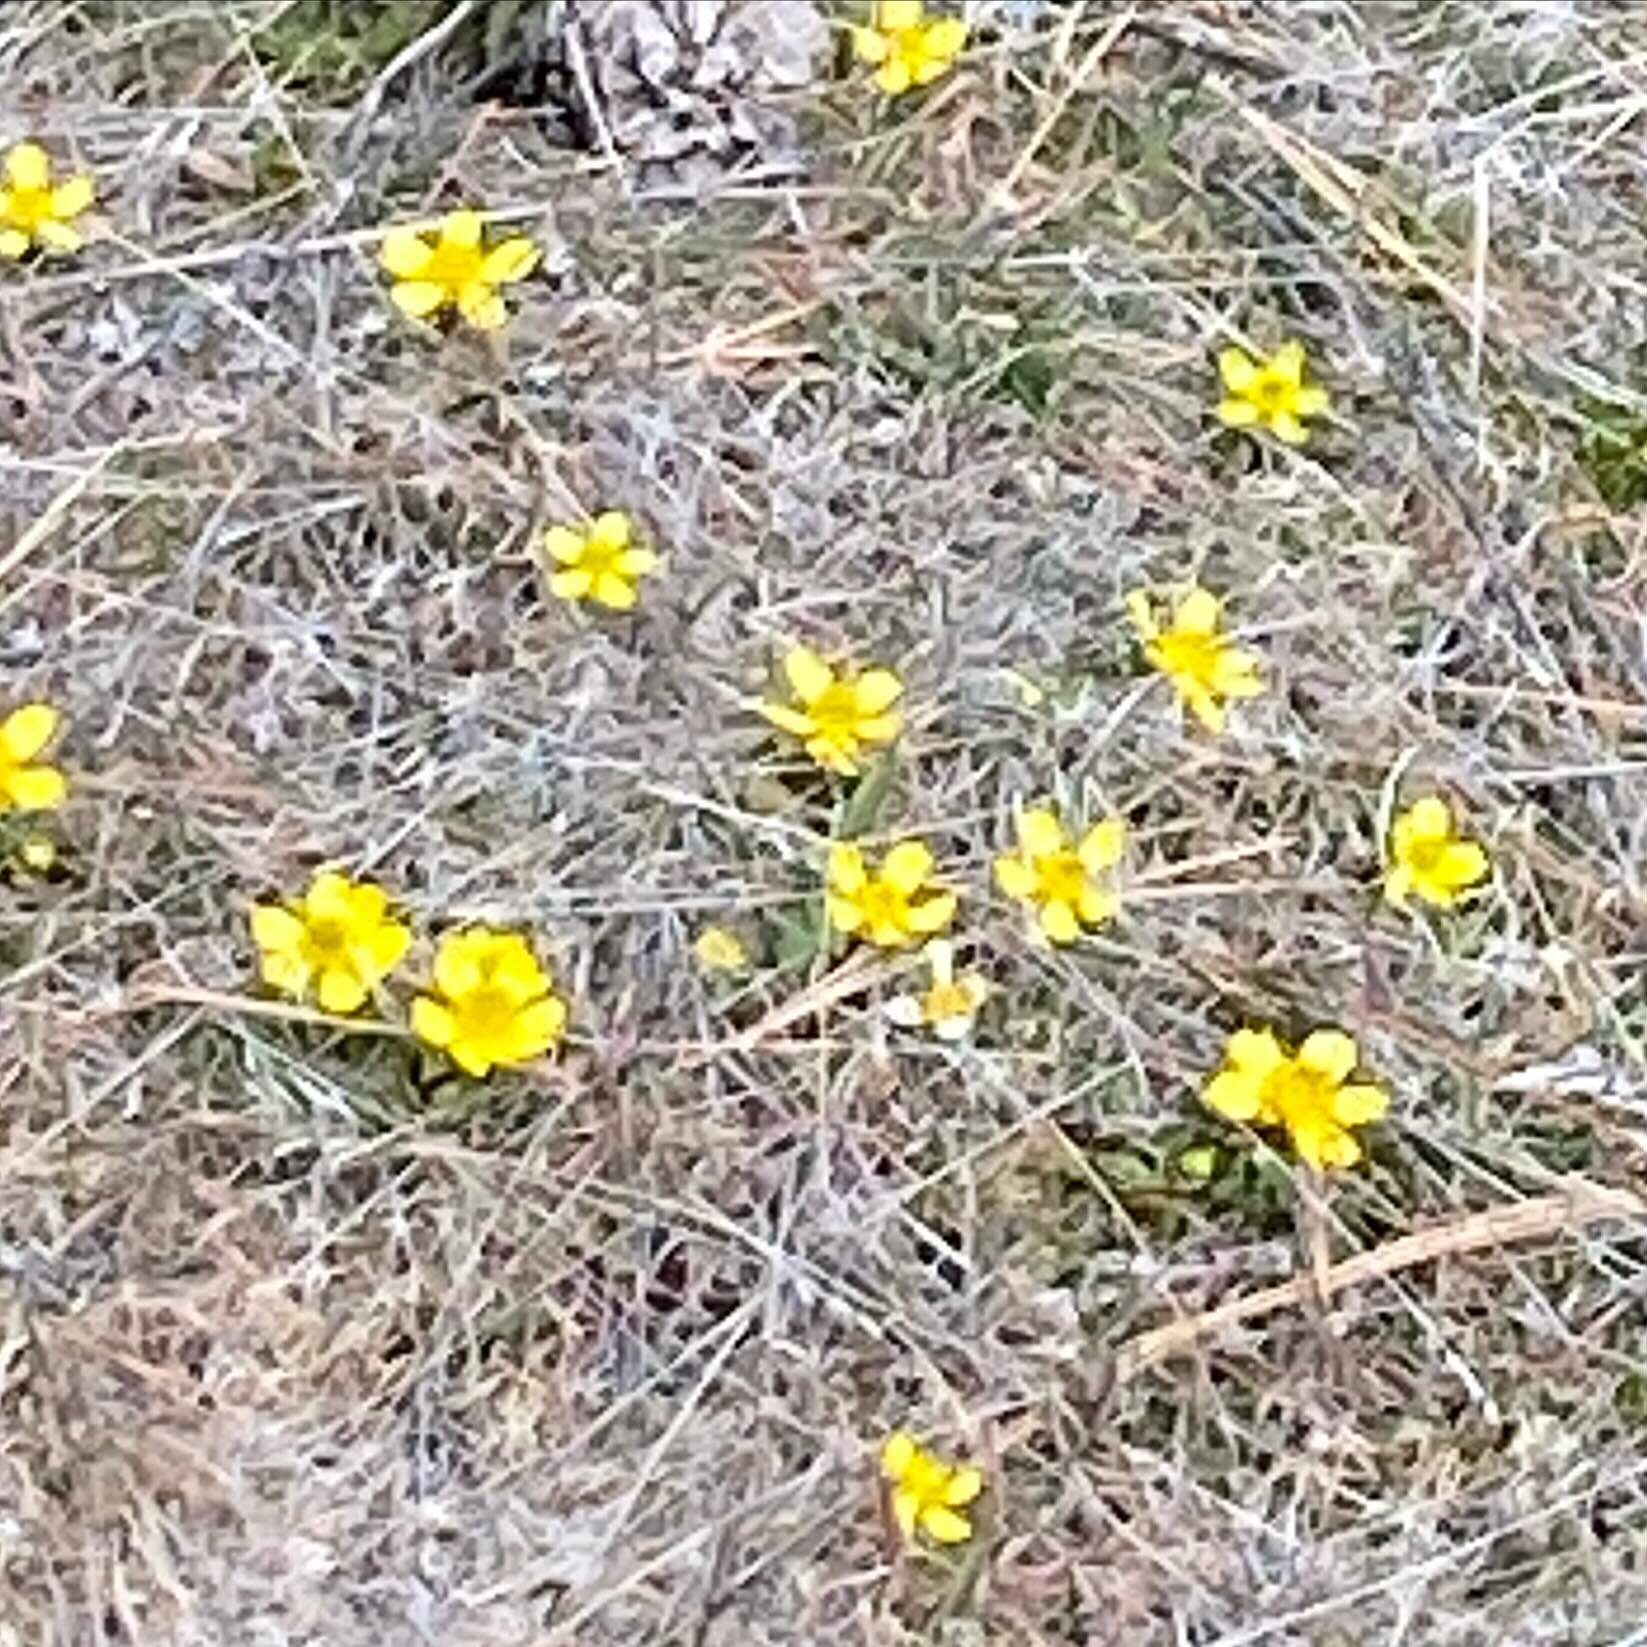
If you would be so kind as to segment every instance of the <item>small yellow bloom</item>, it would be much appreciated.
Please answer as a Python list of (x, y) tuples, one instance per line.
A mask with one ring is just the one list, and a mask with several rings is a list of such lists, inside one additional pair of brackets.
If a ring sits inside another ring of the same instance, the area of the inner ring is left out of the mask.
[(19, 142), (6, 153), (3, 170), (4, 182), (0, 187), (0, 258), (20, 259), (35, 245), (52, 251), (73, 252), (81, 247), (84, 237), (69, 223), (92, 205), (95, 187), (89, 177), (81, 174), (53, 186), (47, 152), (33, 142)]
[(808, 647), (794, 646), (785, 655), (783, 668), (800, 707), (763, 702), (760, 711), (773, 725), (804, 740), (807, 753), (821, 765), (843, 776), (855, 776), (859, 771), (862, 745), (891, 742), (901, 730), (901, 716), (891, 707), (904, 691), (898, 676), (886, 668), (836, 672)]
[(356, 1012), (403, 957), (411, 939), (408, 927), (388, 915), (388, 899), (382, 888), (368, 882), (355, 882), (329, 869), (315, 874), (305, 897), (283, 904), (257, 904), (250, 911), (251, 934), (261, 953), (261, 976), (268, 985), (301, 1001), (313, 989), (323, 1010), (341, 1015)]
[(412, 1004), (411, 1021), (414, 1032), (427, 1043), (446, 1052), (466, 1073), (483, 1078), (494, 1066), (526, 1063), (553, 1049), (562, 1037), (567, 1017), (566, 1005), (553, 991), (550, 975), (540, 966), (522, 935), (478, 927), (448, 934), (441, 939), (434, 964), (434, 996), (418, 996)]
[(978, 1498), (984, 1487), (983, 1473), (975, 1467), (953, 1465), (922, 1448), (908, 1432), (896, 1431), (885, 1441), (880, 1460), (883, 1475), (890, 1484), (893, 1515), (905, 1538), (914, 1538), (917, 1527), (940, 1544), (959, 1544), (970, 1538), (973, 1529), (970, 1519), (959, 1512)]
[(446, 214), (432, 243), (427, 232), (404, 226), (386, 231), (379, 252), (383, 267), (396, 280), (389, 293), (395, 306), (411, 318), (428, 318), (453, 305), (469, 324), (487, 331), (503, 326), (508, 311), (496, 288), (522, 279), (536, 267), (540, 253), (529, 239), (519, 236), (507, 238), (489, 249), (484, 245), (482, 214), (469, 208)]
[(631, 610), (637, 601), (637, 580), (658, 570), (661, 558), (649, 548), (632, 546), (632, 519), (624, 512), (607, 510), (582, 526), (558, 525), (545, 530), (544, 547), (560, 568), (551, 575), (550, 586), (555, 595), (570, 601), (590, 600), (616, 610)]
[(1410, 896), (1442, 908), (1450, 908), (1489, 873), (1489, 857), (1482, 845), (1458, 836), (1447, 803), (1436, 795), (1425, 795), (1393, 821), (1389, 842), (1390, 864), (1384, 883), (1384, 897), (1395, 907), (1404, 909)]
[(922, 0), (874, 0), (869, 25), (853, 28), (854, 51), (861, 62), (876, 66), (875, 82), (886, 95), (897, 96), (916, 86), (924, 86), (948, 73), (967, 42), (968, 28), (962, 19), (950, 16), (927, 17)]
[(1356, 1042), (1339, 1030), (1319, 1029), (1311, 1033), (1294, 1053), (1270, 1029), (1242, 1029), (1229, 1037), (1223, 1065), (1202, 1091), (1205, 1105), (1229, 1120), (1285, 1128), (1300, 1159), (1316, 1169), (1351, 1166), (1361, 1159), (1362, 1149), (1349, 1129), (1378, 1120), (1388, 1111), (1387, 1093), (1378, 1085), (1348, 1082), (1358, 1060)]
[(1210, 732), (1222, 732), (1225, 722), (1224, 702), (1259, 697), (1265, 688), (1258, 675), (1259, 660), (1220, 632), (1220, 600), (1210, 592), (1195, 584), (1176, 602), (1170, 628), (1162, 628), (1145, 590), (1130, 591), (1126, 605), (1149, 664), (1169, 677), (1180, 699)]
[(1092, 826), (1076, 845), (1052, 809), (1034, 808), (1022, 812), (1018, 820), (1018, 851), (996, 858), (996, 881), (1005, 893), (1037, 909), (1040, 931), (1055, 944), (1074, 943), (1084, 926), (1094, 927), (1114, 918), (1121, 906), (1116, 892), (1100, 878), (1120, 864), (1126, 842), (1126, 825), (1119, 817), (1109, 817)]
[(889, 848), (877, 873), (870, 873), (861, 848), (854, 844), (836, 844), (829, 857), (827, 906), (830, 923), (841, 933), (860, 935), (879, 947), (899, 947), (943, 931), (953, 919), (957, 901), (955, 895), (930, 883), (935, 861), (929, 848), (918, 840), (904, 840)]
[(56, 710), (42, 703), (31, 703), (16, 709), (0, 724), (0, 814), (14, 808), (21, 811), (43, 811), (58, 808), (66, 797), (67, 784), (60, 770), (36, 760), (56, 732), (61, 717)]
[(887, 1019), (903, 1028), (930, 1028), (943, 1041), (962, 1040), (970, 1033), (976, 1014), (989, 995), (989, 985), (979, 973), (970, 970), (957, 977), (954, 971), (954, 946), (948, 939), (936, 938), (926, 944), (923, 954), (931, 973), (932, 985), (920, 995), (900, 995), (887, 1002), (884, 1009)]
[(1283, 344), (1268, 360), (1255, 361), (1240, 347), (1227, 347), (1218, 355), (1218, 367), (1227, 395), (1217, 408), (1219, 418), (1227, 427), (1265, 426), (1286, 444), (1303, 445), (1309, 433), (1304, 420), (1326, 412), (1330, 400), (1324, 388), (1304, 384), (1305, 353), (1302, 345), (1294, 341)]
[(698, 963), (707, 972), (735, 972), (744, 970), (748, 964), (748, 954), (745, 946), (735, 933), (722, 926), (712, 925), (705, 928), (696, 939), (693, 948)]

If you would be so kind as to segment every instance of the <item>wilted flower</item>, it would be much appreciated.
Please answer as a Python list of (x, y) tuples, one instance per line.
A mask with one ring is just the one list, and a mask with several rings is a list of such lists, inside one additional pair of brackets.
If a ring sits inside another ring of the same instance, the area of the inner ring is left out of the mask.
[(888, 1001), (884, 1010), (889, 1020), (903, 1028), (930, 1028), (940, 1039), (962, 1040), (972, 1029), (975, 1016), (989, 994), (989, 985), (979, 973), (970, 970), (957, 977), (954, 971), (954, 946), (948, 939), (936, 938), (927, 943), (922, 953), (931, 971), (932, 985), (922, 993), (899, 995)]

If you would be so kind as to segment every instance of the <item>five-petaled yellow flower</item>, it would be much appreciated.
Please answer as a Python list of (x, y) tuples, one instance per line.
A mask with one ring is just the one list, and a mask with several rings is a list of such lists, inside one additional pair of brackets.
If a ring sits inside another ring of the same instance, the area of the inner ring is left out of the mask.
[(605, 511), (582, 526), (558, 525), (545, 530), (544, 547), (559, 567), (550, 577), (550, 587), (557, 596), (572, 601), (589, 600), (616, 610), (630, 610), (637, 602), (637, 580), (658, 570), (660, 559), (650, 548), (632, 546), (632, 522), (623, 511)]
[(957, 901), (954, 894), (932, 883), (934, 856), (924, 843), (912, 839), (898, 842), (888, 850), (877, 872), (870, 871), (861, 848), (848, 842), (834, 845), (829, 856), (827, 907), (830, 923), (841, 933), (858, 935), (881, 947), (898, 947), (943, 931), (953, 919)]
[(859, 773), (862, 745), (893, 741), (901, 729), (901, 716), (891, 708), (904, 689), (896, 674), (886, 668), (835, 671), (807, 646), (794, 646), (784, 655), (783, 670), (799, 704), (797, 708), (764, 701), (760, 706), (763, 716), (781, 729), (803, 740), (808, 754), (821, 765), (845, 777)]
[(962, 19), (951, 16), (928, 17), (922, 0), (874, 0), (869, 25), (853, 28), (853, 48), (859, 60), (876, 67), (875, 82), (889, 96), (900, 95), (915, 86), (924, 86), (948, 73), (967, 42), (968, 28)]
[(11, 712), (0, 724), (0, 813), (10, 810), (41, 811), (54, 809), (62, 804), (68, 786), (60, 770), (36, 760), (56, 732), (60, 718), (57, 711), (44, 703), (29, 703)]
[(903, 1028), (929, 1028), (941, 1039), (951, 1041), (962, 1040), (971, 1031), (976, 1014), (989, 995), (989, 985), (977, 971), (967, 971), (956, 977), (954, 969), (954, 946), (948, 939), (934, 938), (922, 951), (931, 973), (931, 986), (922, 993), (900, 995), (888, 1001), (884, 1009), (887, 1019)]
[(1142, 644), (1146, 660), (1169, 678), (1181, 700), (1210, 732), (1222, 732), (1225, 722), (1224, 702), (1260, 696), (1265, 688), (1258, 675), (1259, 659), (1230, 640), (1220, 629), (1221, 604), (1217, 596), (1195, 584), (1186, 591), (1174, 606), (1170, 627), (1163, 629), (1145, 590), (1135, 590), (1127, 595), (1127, 608)]
[(1037, 909), (1040, 931), (1055, 944), (1075, 942), (1084, 926), (1097, 926), (1113, 918), (1120, 908), (1117, 894), (1102, 878), (1119, 864), (1125, 847), (1126, 825), (1118, 816), (1096, 822), (1076, 844), (1052, 809), (1034, 808), (1022, 812), (1018, 820), (1018, 851), (995, 860), (995, 876), (1003, 892)]
[(881, 1453), (881, 1471), (891, 1486), (891, 1504), (895, 1521), (906, 1538), (912, 1538), (918, 1528), (940, 1544), (960, 1544), (970, 1537), (973, 1529), (970, 1519), (959, 1511), (976, 1500), (985, 1486), (982, 1472), (973, 1466), (956, 1466), (923, 1449), (909, 1433), (896, 1431), (886, 1440)]
[(33, 142), (19, 142), (5, 156), (0, 194), (0, 257), (19, 259), (36, 245), (51, 251), (72, 252), (80, 248), (84, 238), (70, 223), (93, 203), (94, 187), (91, 178), (80, 174), (56, 185), (52, 184), (50, 160), (45, 150)]
[(1311, 1033), (1294, 1053), (1269, 1028), (1239, 1030), (1228, 1039), (1223, 1066), (1207, 1083), (1202, 1097), (1209, 1108), (1233, 1121), (1285, 1128), (1300, 1159), (1316, 1169), (1351, 1166), (1361, 1159), (1362, 1149), (1349, 1129), (1381, 1119), (1388, 1109), (1388, 1094), (1376, 1084), (1349, 1082), (1359, 1059), (1355, 1040), (1340, 1030), (1319, 1029)]
[(553, 991), (552, 982), (521, 935), (478, 927), (447, 934), (440, 941), (433, 969), (435, 996), (417, 996), (412, 1005), (411, 1022), (414, 1032), (427, 1043), (446, 1052), (466, 1073), (483, 1078), (494, 1066), (525, 1063), (551, 1050), (560, 1041), (567, 1019), (566, 1005)]
[(1293, 340), (1282, 345), (1269, 359), (1255, 361), (1240, 347), (1227, 347), (1217, 356), (1220, 375), (1227, 394), (1216, 409), (1221, 422), (1230, 427), (1264, 426), (1287, 444), (1302, 445), (1310, 434), (1304, 420), (1325, 413), (1330, 401), (1325, 389), (1304, 383), (1305, 353), (1302, 345)]
[(403, 957), (411, 939), (407, 926), (389, 916), (386, 892), (372, 882), (354, 882), (334, 870), (316, 873), (305, 896), (284, 904), (256, 904), (250, 911), (251, 934), (261, 953), (261, 976), (272, 987), (301, 1001), (312, 991), (324, 1011), (345, 1015), (357, 1011)]
[(1459, 837), (1446, 801), (1435, 795), (1425, 795), (1394, 820), (1389, 840), (1390, 864), (1384, 883), (1384, 894), (1389, 903), (1401, 909), (1411, 896), (1442, 908), (1451, 907), (1490, 872), (1488, 854), (1479, 843)]
[(497, 287), (525, 278), (539, 262), (539, 250), (524, 236), (509, 237), (489, 249), (484, 245), (482, 213), (471, 209), (460, 209), (444, 216), (431, 242), (428, 231), (407, 227), (392, 228), (383, 236), (380, 251), (382, 265), (395, 280), (389, 295), (398, 309), (412, 318), (428, 318), (453, 305), (469, 324), (486, 331), (501, 327), (507, 319), (507, 309)]

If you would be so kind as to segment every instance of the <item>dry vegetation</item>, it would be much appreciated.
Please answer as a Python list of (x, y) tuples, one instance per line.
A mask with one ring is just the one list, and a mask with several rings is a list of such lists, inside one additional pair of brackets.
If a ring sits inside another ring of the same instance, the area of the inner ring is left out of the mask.
[[(1647, 13), (1639, 4), (984, 4), (961, 72), (890, 110), (868, 95), (809, 6), (629, 5), (21, 2), (0, 11), (0, 141), (31, 133), (99, 178), (102, 234), (81, 258), (0, 271), (0, 699), (60, 702), (75, 789), (62, 872), (0, 889), (0, 1643), (5, 1647), (938, 1643), (1602, 1644), (1647, 1641), (1647, 1372), (1642, 1223), (1647, 707), (1644, 541)], [(337, 1036), (268, 1012), (251, 992), (245, 907), (332, 859), (375, 874), (431, 929), (465, 916), (531, 925), (573, 1001), (573, 1044), (555, 1064), (476, 1087), (425, 1067), (401, 1039)], [(925, 834), (964, 896), (968, 954), (999, 986), (970, 1048), (891, 1036), (876, 1011), (899, 969), (817, 951), (821, 849), (837, 830)], [(1364, 1168), (1321, 1199), (1194, 1101), (1227, 1031), (1248, 1018), (1349, 1027), (1396, 1101)], [(466, 199), (556, 248), (501, 341), (421, 336), (385, 304), (375, 233)], [(1074, 952), (1037, 951), (987, 877), (1017, 798), (1054, 793), (1078, 814), (1118, 807), (1137, 831), (1125, 918)], [(853, 790), (813, 776), (747, 708), (789, 638), (899, 665), (913, 713), (898, 759)], [(1218, 741), (1185, 729), (1124, 628), (1123, 592), (1198, 575), (1221, 591), (1275, 683)], [(1421, 784), (1451, 794), (1496, 853), (1494, 888), (1453, 918), (1402, 920), (1376, 900), (1381, 816)], [(602, 505), (629, 508), (671, 560), (633, 618), (588, 617), (548, 597), (530, 548), (543, 522)], [(979, 1538), (957, 1555), (899, 1554), (877, 1502), (873, 1451), (896, 1422), (988, 1467)], [(1215, 430), (1215, 347), (1302, 337), (1338, 415), (1302, 456)], [(762, 963), (742, 985), (704, 979), (689, 944), (708, 919), (731, 920)], [(1299, 1277), (1217, 1334), (1140, 1337)], [(692, 28), (714, 16), (748, 33), (718, 59)]]

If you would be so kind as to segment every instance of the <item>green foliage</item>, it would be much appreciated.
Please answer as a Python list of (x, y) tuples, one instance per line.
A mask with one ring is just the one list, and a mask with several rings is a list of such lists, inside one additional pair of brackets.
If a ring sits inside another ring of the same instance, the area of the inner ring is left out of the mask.
[(1615, 403), (1589, 399), (1579, 404), (1588, 426), (1578, 451), (1578, 463), (1604, 502), (1613, 509), (1629, 509), (1647, 500), (1647, 415)]
[(320, 103), (351, 101), (412, 41), (438, 23), (450, 8), (450, 0), (309, 0), (298, 0), (278, 14), (270, 25), (252, 36), (252, 48), (281, 85), (297, 88)]

